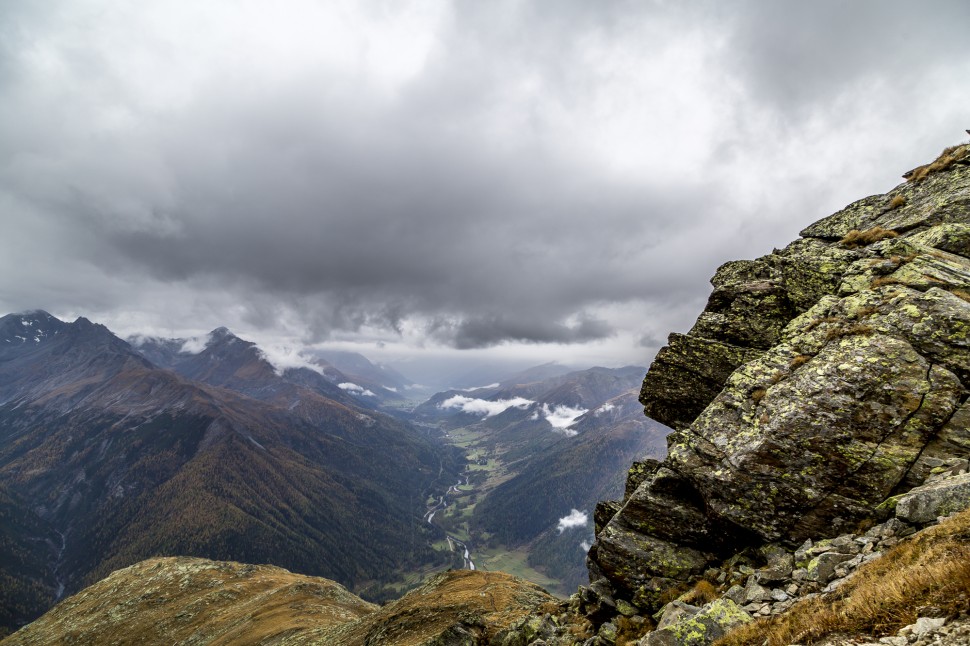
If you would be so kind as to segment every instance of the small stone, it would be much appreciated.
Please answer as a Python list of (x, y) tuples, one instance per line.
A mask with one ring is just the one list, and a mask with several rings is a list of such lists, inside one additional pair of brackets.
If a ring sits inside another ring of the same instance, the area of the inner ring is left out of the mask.
[(798, 568), (793, 571), (792, 575), (793, 581), (804, 581), (808, 579), (808, 570), (804, 568)]
[(828, 583), (835, 575), (835, 568), (841, 563), (852, 558), (850, 555), (843, 554), (835, 552), (827, 552), (818, 556), (811, 561), (808, 566), (808, 579), (823, 584)]
[(742, 605), (744, 597), (744, 588), (738, 585), (735, 585), (730, 587), (727, 592), (722, 597), (729, 599), (737, 604)]
[(789, 596), (784, 590), (778, 589), (774, 589), (769, 593), (772, 599), (777, 602), (782, 602), (788, 600)]
[(779, 614), (785, 612), (791, 608), (794, 604), (796, 600), (790, 599), (789, 600), (778, 602), (772, 605), (772, 614)]
[(920, 617), (915, 624), (912, 625), (913, 628), (912, 633), (918, 637), (921, 637), (942, 627), (946, 622), (946, 618), (938, 618)]
[(799, 587), (797, 584), (793, 583), (786, 587), (785, 590), (790, 596), (794, 596), (798, 593)]
[(808, 550), (812, 548), (813, 544), (812, 539), (808, 539), (795, 551), (794, 557), (797, 562), (803, 562), (807, 557)]
[(596, 635), (607, 644), (614, 644), (616, 640), (617, 630), (616, 625), (611, 622), (607, 622), (602, 625)]
[(744, 588), (742, 600), (746, 603), (759, 602), (763, 602), (769, 600), (771, 597), (769, 591), (760, 585), (752, 578), (748, 582)]
[(909, 643), (907, 638), (904, 636), (898, 636), (894, 636), (884, 637), (879, 640), (878, 644), (885, 644), (889, 646), (905, 646)]
[(882, 530), (881, 535), (885, 538), (889, 538), (898, 534), (896, 533), (906, 525), (898, 518), (892, 518), (881, 525)]
[(860, 547), (855, 543), (853, 535), (842, 535), (831, 540), (829, 545), (832, 550), (843, 554), (850, 553), (857, 553)]
[(627, 617), (631, 617), (637, 614), (637, 609), (628, 602), (622, 599), (616, 599), (615, 602), (616, 610), (622, 615)]
[(667, 604), (660, 612), (661, 615), (658, 621), (658, 630), (688, 618), (692, 617), (700, 612), (702, 608), (685, 603), (681, 601), (676, 600)]
[(828, 593), (833, 591), (845, 582), (845, 578), (837, 578), (830, 581), (823, 590), (824, 593)]

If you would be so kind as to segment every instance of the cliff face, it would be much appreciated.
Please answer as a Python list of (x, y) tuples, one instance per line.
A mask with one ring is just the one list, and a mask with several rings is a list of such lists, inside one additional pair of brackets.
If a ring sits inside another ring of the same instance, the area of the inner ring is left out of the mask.
[(745, 548), (775, 544), (792, 549), (809, 538), (847, 533), (869, 519), (886, 520), (894, 496), (922, 483), (932, 472), (970, 458), (970, 405), (965, 405), (970, 373), (970, 144), (949, 149), (937, 162), (910, 173), (912, 179), (887, 194), (868, 197), (804, 229), (799, 240), (758, 260), (728, 262), (717, 271), (707, 306), (688, 335), (672, 335), (644, 379), (640, 397), (647, 415), (677, 429), (668, 438), (669, 456), (662, 462), (638, 463), (630, 472), (625, 500), (601, 503), (597, 510), (597, 538), (588, 556), (591, 580), (605, 579), (613, 598), (626, 601), (645, 614), (659, 609), (665, 591), (698, 578), (709, 566)]

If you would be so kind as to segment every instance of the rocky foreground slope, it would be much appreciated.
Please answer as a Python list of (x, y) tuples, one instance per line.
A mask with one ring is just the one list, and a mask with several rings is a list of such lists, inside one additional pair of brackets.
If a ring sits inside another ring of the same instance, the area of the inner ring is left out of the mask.
[[(909, 173), (908, 181), (889, 193), (866, 198), (804, 229), (800, 240), (757, 260), (727, 263), (715, 274), (710, 302), (688, 335), (673, 335), (646, 375), (640, 397), (648, 415), (676, 429), (668, 438), (669, 457), (633, 464), (622, 501), (601, 502), (596, 511), (596, 541), (589, 553), (590, 586), (558, 605), (537, 589), (495, 573), (447, 573), (380, 611), (342, 597), (333, 602), (352, 615), (335, 627), (331, 610), (321, 611), (318, 644), (586, 644), (700, 645), (720, 639), (726, 644), (855, 643), (885, 635), (880, 643), (965, 643), (970, 607), (970, 511), (959, 512), (970, 504), (970, 403), (970, 144), (948, 149), (937, 161)], [(83, 636), (81, 598), (98, 587), (97, 613), (108, 624), (139, 629), (128, 609), (155, 604), (149, 586), (113, 593), (108, 579), (59, 605), (8, 643), (53, 643)], [(234, 642), (213, 635), (214, 623), (203, 622), (193, 643), (295, 643), (300, 630), (288, 623), (271, 637), (254, 627)], [(217, 600), (232, 587), (221, 583), (207, 597), (229, 617), (247, 596)], [(155, 561), (136, 566), (168, 571), (180, 564)]]

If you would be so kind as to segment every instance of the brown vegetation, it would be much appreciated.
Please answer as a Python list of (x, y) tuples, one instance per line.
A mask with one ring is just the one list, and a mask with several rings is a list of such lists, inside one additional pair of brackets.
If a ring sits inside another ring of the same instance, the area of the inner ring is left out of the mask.
[(923, 180), (931, 174), (944, 171), (950, 168), (956, 163), (967, 158), (970, 154), (970, 142), (949, 147), (944, 150), (938, 158), (929, 164), (921, 166), (905, 174), (904, 177), (911, 182), (918, 182)]
[(758, 404), (768, 391), (764, 388), (757, 388), (751, 392), (750, 396), (752, 400), (755, 404)]
[(793, 357), (789, 364), (789, 370), (793, 370), (805, 364), (812, 358), (811, 355), (801, 354)]
[(830, 323), (838, 324), (843, 322), (843, 319), (833, 316), (830, 316), (812, 320), (806, 327), (804, 331), (805, 333), (809, 332), (813, 330), (817, 327), (823, 324)]
[(856, 248), (869, 245), (881, 240), (899, 237), (898, 232), (878, 226), (865, 230), (854, 229), (848, 232), (839, 242), (847, 248)]
[(719, 594), (717, 589), (709, 580), (701, 579), (694, 586), (687, 594), (682, 597), (682, 601), (686, 603), (699, 606), (710, 602), (718, 598)]
[(875, 289), (887, 285), (895, 284), (899, 284), (899, 281), (891, 276), (881, 276), (874, 279), (870, 284), (870, 288)]
[(871, 336), (876, 331), (872, 326), (864, 324), (854, 324), (848, 326), (830, 329), (825, 337), (827, 341), (842, 337), (859, 335), (864, 336)]
[(715, 646), (738, 646), (763, 643), (769, 646), (781, 646), (793, 643), (811, 643), (833, 633), (876, 635), (890, 634), (915, 621), (921, 608), (932, 608), (931, 616), (951, 616), (970, 610), (970, 509), (899, 544), (881, 558), (861, 567), (855, 575), (833, 593), (796, 604), (788, 613), (746, 625), (717, 642)]
[(897, 195), (892, 198), (887, 207), (891, 210), (898, 208), (906, 204), (906, 198), (901, 195)]

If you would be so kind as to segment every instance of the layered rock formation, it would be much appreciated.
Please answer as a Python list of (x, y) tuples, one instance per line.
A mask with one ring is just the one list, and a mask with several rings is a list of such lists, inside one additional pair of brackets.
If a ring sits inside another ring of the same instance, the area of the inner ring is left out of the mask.
[(668, 439), (669, 456), (662, 462), (639, 463), (631, 470), (625, 500), (601, 503), (597, 511), (597, 539), (589, 554), (591, 580), (605, 579), (613, 600), (628, 603), (645, 615), (660, 609), (670, 589), (697, 579), (708, 567), (744, 549), (774, 544), (792, 550), (807, 539), (849, 533), (863, 521), (888, 517), (895, 496), (923, 483), (932, 471), (970, 457), (970, 405), (965, 404), (970, 371), (970, 144), (950, 149), (935, 163), (911, 173), (913, 179), (887, 194), (868, 197), (804, 229), (799, 240), (758, 260), (729, 262), (717, 270), (709, 303), (688, 335), (672, 335), (645, 377), (640, 397), (648, 415), (677, 429)]

